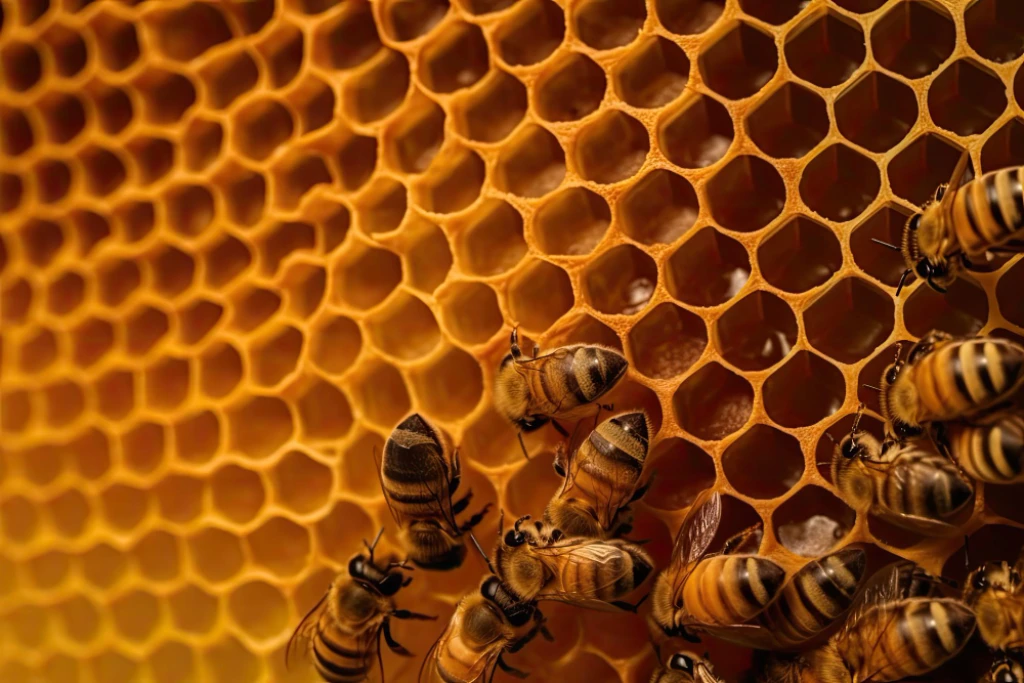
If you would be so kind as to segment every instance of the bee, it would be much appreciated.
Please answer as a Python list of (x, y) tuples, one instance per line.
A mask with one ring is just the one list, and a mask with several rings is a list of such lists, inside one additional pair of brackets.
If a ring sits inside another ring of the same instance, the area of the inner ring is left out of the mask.
[(920, 533), (933, 536), (946, 536), (957, 532), (953, 520), (968, 504), (974, 493), (973, 484), (961, 476), (958, 469), (950, 460), (915, 443), (900, 446), (897, 442), (884, 445), (870, 433), (858, 431), (862, 411), (854, 421), (851, 431), (835, 448), (831, 464), (832, 479), (846, 503), (858, 511), (869, 512), (898, 526)]
[(519, 346), (517, 329), (513, 329), (510, 339), (510, 350), (501, 361), (495, 380), (494, 399), (497, 410), (518, 428), (518, 436), (524, 455), (528, 455), (521, 435), (539, 429), (549, 422), (566, 437), (570, 436), (554, 419), (572, 420), (596, 415), (602, 407), (594, 402), (615, 386), (628, 370), (628, 363), (622, 355), (612, 349), (601, 346), (579, 344), (559, 347), (541, 356), (538, 347), (534, 346), (532, 358), (525, 358)]
[(969, 158), (965, 150), (953, 171), (948, 184), (939, 186), (932, 201), (907, 220), (899, 247), (876, 239), (878, 244), (901, 252), (906, 266), (897, 288), (897, 297), (912, 272), (923, 280), (936, 292), (945, 293), (961, 272), (975, 268), (971, 259), (993, 253), (1013, 253), (1013, 249), (998, 248), (1019, 236), (1024, 226), (1024, 203), (1022, 199), (1021, 168), (1007, 168), (987, 173), (960, 186), (960, 182), (967, 169)]
[(996, 655), (988, 672), (980, 679), (978, 683), (1024, 683), (1024, 663), (1022, 659), (1024, 653), (1007, 653), (1003, 652)]
[(604, 539), (629, 533), (631, 525), (627, 516), (630, 503), (640, 499), (649, 488), (651, 481), (640, 482), (649, 444), (650, 423), (645, 413), (641, 411), (621, 414), (603, 421), (575, 448), (571, 440), (568, 448), (560, 448), (556, 453), (554, 468), (563, 479), (562, 487), (547, 505), (544, 519), (570, 537), (588, 537)]
[(871, 580), (842, 628), (824, 644), (795, 658), (775, 660), (762, 679), (768, 683), (842, 683), (887, 682), (928, 673), (952, 658), (964, 647), (975, 629), (975, 613), (958, 599), (931, 595), (914, 595), (914, 588), (921, 585), (920, 573), (907, 568), (910, 563), (898, 562), (882, 570)]
[(381, 487), (393, 517), (401, 529), (401, 539), (413, 563), (422, 568), (440, 570), (454, 569), (461, 565), (466, 553), (464, 535), (482, 520), (489, 508), (489, 504), (461, 525), (456, 522), (456, 516), (467, 508), (472, 495), (471, 491), (453, 504), (452, 499), (460, 484), (461, 472), (458, 449), (453, 449), (449, 437), (418, 414), (413, 413), (394, 429), (384, 447), (382, 463), (377, 469)]
[(1024, 584), (1021, 579), (1024, 566), (1024, 553), (1014, 565), (1004, 561), (996, 562), (986, 562), (969, 573), (963, 588), (963, 601), (976, 613), (979, 633), (989, 647), (998, 650), (1012, 650), (1024, 647)]
[(783, 584), (785, 572), (778, 564), (755, 554), (761, 535), (758, 526), (747, 529), (729, 539), (720, 553), (708, 554), (707, 550), (719, 527), (722, 511), (721, 495), (716, 492), (705, 491), (694, 502), (683, 521), (676, 538), (669, 566), (656, 577), (651, 596), (652, 600), (651, 621), (669, 637), (682, 637), (696, 643), (692, 631), (707, 630), (716, 627), (741, 627), (774, 600)]
[(525, 516), (518, 519), (507, 534), (499, 523), (499, 541), (495, 549), (494, 562), (498, 575), (521, 600), (551, 600), (604, 610), (615, 608), (635, 612), (640, 603), (634, 605), (620, 599), (641, 585), (651, 573), (653, 566), (651, 558), (638, 546), (627, 541), (564, 537), (561, 531), (541, 522), (525, 524), (531, 517)]
[[(391, 636), (390, 618), (429, 620), (437, 618), (395, 608), (391, 598), (412, 580), (401, 573), (403, 563), (390, 563), (382, 568), (374, 563), (374, 550), (383, 532), (383, 527), (371, 545), (367, 543), (368, 555), (357, 554), (349, 562), (347, 572), (337, 575), (325, 594), (305, 616), (292, 635), (286, 647), (286, 666), (293, 647), (300, 641), (306, 641), (315, 669), (322, 679), (330, 683), (353, 683), (367, 679), (375, 657), (379, 660), (379, 643), (381, 634), (390, 649), (401, 656), (413, 656)], [(383, 679), (383, 666), (381, 662), (381, 674)]]
[[(551, 636), (544, 625), (544, 618), (533, 602), (521, 600), (495, 575), (494, 569), (483, 550), (477, 547), (493, 574), (483, 580), (479, 590), (463, 597), (458, 604), (448, 624), (426, 656), (417, 680), (424, 681), (424, 671), (428, 668), (446, 683), (467, 683), (491, 681), (497, 668), (519, 678), (526, 678), (526, 673), (512, 667), (503, 660), (503, 653), (515, 653), (540, 634), (550, 640)], [(529, 631), (523, 632), (532, 619), (533, 624)]]
[(659, 666), (653, 673), (649, 683), (725, 683), (724, 679), (716, 675), (711, 664), (706, 655), (702, 657), (685, 650), (672, 652), (667, 658), (663, 660), (660, 652), (656, 647), (655, 651), (658, 656)]
[(945, 426), (949, 441), (949, 449), (956, 461), (965, 472), (976, 480), (994, 484), (1011, 484), (1024, 482), (1024, 416), (1007, 413), (997, 413), (993, 418), (981, 424), (953, 423)]
[(911, 348), (907, 361), (900, 360), (900, 349), (898, 344), (895, 362), (883, 372), (880, 389), (880, 403), (882, 414), (896, 436), (903, 439), (921, 434), (926, 423), (965, 419), (991, 409), (1008, 400), (1024, 381), (1024, 347), (1008, 340), (992, 337), (954, 339), (942, 333), (932, 332)]

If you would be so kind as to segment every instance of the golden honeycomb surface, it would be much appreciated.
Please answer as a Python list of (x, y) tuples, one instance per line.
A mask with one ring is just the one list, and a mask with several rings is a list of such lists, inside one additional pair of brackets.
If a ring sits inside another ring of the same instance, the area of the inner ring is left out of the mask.
[[(897, 241), (905, 218), (948, 178), (962, 148), (969, 149), (976, 174), (1024, 162), (1024, 2), (1002, 0), (0, 0), (0, 681), (242, 683), (313, 680), (310, 668), (284, 668), (284, 648), (294, 627), (361, 543), (385, 525), (384, 551), (397, 551), (395, 532), (376, 480), (373, 455), (402, 416), (416, 409), (440, 424), (461, 444), (466, 486), (510, 515), (539, 514), (558, 483), (551, 469), (554, 431), (529, 436), (533, 459), (524, 461), (512, 429), (490, 406), (494, 372), (513, 324), (542, 347), (584, 341), (623, 349), (632, 368), (608, 399), (619, 408), (644, 407), (658, 430), (649, 459), (658, 481), (637, 512), (636, 533), (663, 565), (684, 508), (708, 485), (726, 494), (722, 535), (762, 520), (765, 552), (791, 571), (835, 543), (874, 542), (873, 563), (898, 555), (962, 578), (962, 539), (927, 540), (856, 514), (837, 498), (824, 461), (861, 400), (877, 411), (877, 397), (860, 385), (876, 381), (897, 343), (939, 328), (958, 334), (1024, 335), (1024, 260), (1000, 258), (939, 296), (916, 282), (896, 300), (902, 261), (870, 239)], [(547, 608), (555, 642), (537, 642), (509, 660), (540, 680), (647, 680), (655, 662), (640, 618)], [(419, 655), (426, 653), (461, 594), (476, 587), (484, 565), (473, 556), (451, 573), (417, 572), (398, 605), (440, 615), (439, 623), (397, 623), (396, 638)], [(967, 529), (975, 557), (1010, 557), (1024, 539), (1022, 487), (980, 487)], [(736, 681), (749, 661), (739, 650), (712, 643), (719, 671)], [(387, 655), (388, 680), (413, 680), (420, 663)], [(490, 514), (478, 534), (493, 539), (498, 515)]]

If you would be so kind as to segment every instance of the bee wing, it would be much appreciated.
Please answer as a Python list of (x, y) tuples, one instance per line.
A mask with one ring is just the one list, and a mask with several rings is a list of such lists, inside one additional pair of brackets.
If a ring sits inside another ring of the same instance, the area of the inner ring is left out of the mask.
[(309, 641), (318, 628), (320, 614), (326, 605), (326, 601), (329, 591), (326, 591), (320, 599), (307, 613), (296, 628), (289, 640), (286, 646), (285, 659), (286, 668), (288, 668), (293, 647), (300, 641)]
[(376, 446), (374, 446), (372, 452), (375, 465), (375, 469), (381, 490), (390, 513), (397, 526), (402, 524), (397, 513), (394, 509), (391, 502), (390, 497), (384, 485), (382, 470), (382, 464), (380, 460), (378, 460)]
[(566, 565), (575, 566), (576, 570), (570, 570), (569, 576), (575, 577), (580, 572), (595, 572), (593, 565), (613, 565), (625, 552), (616, 544), (593, 539), (574, 539), (569, 543), (535, 549), (534, 553), (551, 572), (553, 577), (547, 588), (538, 594), (537, 599), (556, 600), (582, 606), (594, 606), (594, 602), (602, 608), (619, 610), (596, 597), (602, 590), (615, 584), (632, 572), (632, 566), (620, 562), (614, 571), (608, 571), (599, 583), (595, 582), (593, 589), (584, 592), (578, 587), (566, 585), (563, 580), (563, 575), (568, 569)]
[(931, 577), (914, 563), (909, 561), (897, 561), (879, 570), (867, 582), (863, 591), (854, 604), (844, 625), (835, 637), (840, 642), (847, 640), (859, 627), (861, 622), (867, 614), (873, 610), (881, 610), (884, 618), (895, 619), (898, 614), (896, 602), (909, 597), (919, 597), (920, 581), (922, 577)]
[[(442, 487), (442, 490), (434, 490), (430, 481), (426, 479), (418, 483), (422, 490), (435, 500), (437, 507), (437, 512), (439, 516), (448, 527), (450, 532), (457, 536), (461, 534), (458, 527), (452, 507), (451, 496), (447, 487)], [(377, 461), (376, 449), (374, 449), (374, 457), (378, 479), (387, 505), (392, 517), (398, 525), (402, 527), (402, 520), (393, 507), (388, 493), (384, 485), (381, 463)], [(435, 453), (428, 457), (437, 459), (441, 468), (445, 473), (445, 478), (449, 483), (453, 474), (453, 469), (441, 454)]]
[(719, 527), (722, 511), (721, 495), (716, 491), (707, 490), (698, 496), (692, 505), (681, 525), (675, 541), (672, 562), (684, 566), (696, 563), (706, 552)]
[(771, 630), (756, 624), (736, 624), (724, 626), (699, 626), (700, 630), (720, 639), (746, 647), (762, 650), (774, 650), (779, 648), (778, 643)]

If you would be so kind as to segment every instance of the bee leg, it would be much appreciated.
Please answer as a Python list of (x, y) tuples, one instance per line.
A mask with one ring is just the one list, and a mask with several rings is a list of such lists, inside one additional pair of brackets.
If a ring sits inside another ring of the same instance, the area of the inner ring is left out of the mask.
[(374, 552), (377, 545), (384, 531), (384, 527), (381, 527), (374, 539), (372, 543), (368, 542), (363, 538), (363, 545), (367, 548), (369, 556), (369, 560), (371, 564), (374, 562)]
[(524, 440), (523, 441), (522, 431), (517, 432), (517, 437), (522, 450), (524, 456), (526, 460), (530, 459), (527, 448), (526, 448)]
[(555, 420), (551, 420), (552, 426), (565, 438), (569, 438), (570, 434)]
[(391, 650), (398, 655), (410, 657), (414, 655), (394, 639), (390, 631), (390, 619), (385, 619), (382, 626), (383, 633), (385, 641)]
[(488, 502), (482, 510), (471, 517), (463, 524), (459, 527), (461, 532), (469, 532), (482, 521), (492, 504)]
[(612, 601), (609, 603), (625, 611), (633, 613), (637, 613), (638, 608), (647, 600), (649, 593), (641, 598), (637, 603), (633, 604), (623, 601)]
[(499, 668), (506, 673), (517, 678), (524, 679), (528, 677), (527, 673), (511, 666), (504, 662), (500, 654), (497, 660), (497, 668)]
[(470, 490), (460, 499), (452, 504), (452, 510), (453, 514), (458, 514), (465, 510), (469, 503), (472, 497), (472, 491)]
[(427, 615), (413, 612), (404, 609), (394, 610), (389, 615), (397, 619), (426, 620), (435, 620), (439, 617), (435, 615)]

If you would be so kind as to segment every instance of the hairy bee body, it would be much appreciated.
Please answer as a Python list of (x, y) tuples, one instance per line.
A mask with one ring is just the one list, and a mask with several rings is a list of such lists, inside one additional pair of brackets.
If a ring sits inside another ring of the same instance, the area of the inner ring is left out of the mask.
[(578, 447), (559, 452), (555, 464), (556, 470), (564, 477), (562, 486), (549, 503), (545, 511), (545, 520), (568, 536), (608, 538), (623, 531), (623, 526), (628, 526), (620, 514), (634, 500), (640, 497), (645, 489), (641, 488), (640, 480), (648, 451), (650, 427), (647, 417), (643, 412), (633, 412), (614, 416), (602, 422)]
[(365, 680), (375, 662), (378, 648), (378, 633), (385, 617), (391, 608), (390, 601), (361, 586), (348, 577), (332, 584), (327, 595), (326, 608), (318, 614), (315, 635), (311, 639), (311, 650), (314, 667), (323, 680), (332, 683), (352, 683)]
[(1024, 653), (1018, 652), (1014, 653), (1000, 653), (994, 659), (989, 670), (979, 679), (979, 683), (1024, 683)]
[(1014, 650), (1024, 647), (1024, 583), (1021, 572), (1024, 561), (1022, 557), (1015, 566), (1007, 562), (987, 562), (971, 572), (964, 583), (963, 600), (976, 613), (979, 633), (989, 647), (996, 650)]
[(682, 600), (690, 619), (703, 625), (714, 626), (727, 626), (744, 623), (761, 612), (776, 597), (785, 577), (785, 571), (772, 561), (756, 555), (720, 555), (702, 560), (695, 568), (682, 587)]
[(670, 654), (665, 661), (660, 661), (651, 678), (649, 683), (724, 683), (723, 679), (715, 675), (711, 663), (705, 658), (688, 651), (678, 651)]
[(1010, 484), (1024, 482), (1024, 416), (1007, 413), (988, 423), (979, 425), (963, 424), (954, 424), (947, 426), (951, 452), (965, 472), (977, 480), (994, 484)]
[(956, 190), (953, 201), (952, 226), (957, 247), (969, 255), (979, 255), (992, 248), (1004, 244), (1018, 236), (1024, 226), (1024, 200), (1022, 196), (1021, 173), (1024, 167), (1002, 169), (990, 172), (968, 182)]

